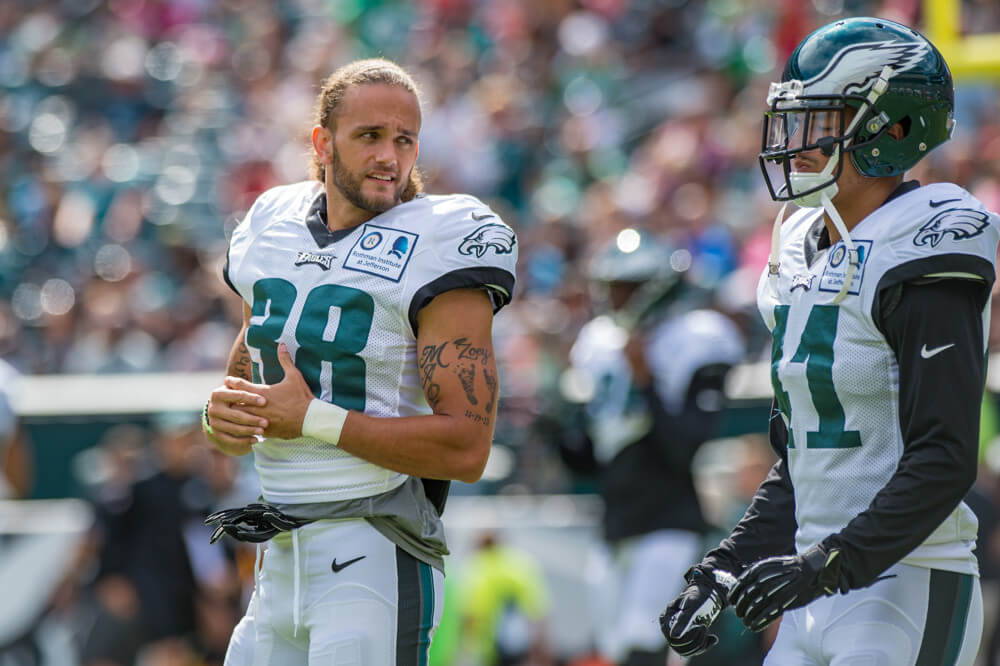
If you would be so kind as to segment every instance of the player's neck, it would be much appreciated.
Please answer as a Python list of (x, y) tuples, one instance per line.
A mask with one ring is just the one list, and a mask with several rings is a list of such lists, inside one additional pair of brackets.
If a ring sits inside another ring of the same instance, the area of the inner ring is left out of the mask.
[[(877, 178), (867, 179), (859, 186), (841, 190), (832, 202), (843, 220), (845, 226), (849, 232), (884, 203), (899, 184), (902, 178)], [(824, 213), (824, 221), (830, 237), (831, 245), (842, 239), (827, 213)]]

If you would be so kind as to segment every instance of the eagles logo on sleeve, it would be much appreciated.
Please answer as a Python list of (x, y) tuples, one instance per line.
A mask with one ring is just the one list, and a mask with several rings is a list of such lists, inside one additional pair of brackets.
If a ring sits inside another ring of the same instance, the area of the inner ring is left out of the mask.
[(481, 257), (491, 248), (498, 254), (511, 254), (516, 240), (514, 232), (506, 225), (498, 223), (489, 223), (481, 226), (464, 238), (458, 249), (460, 254)]
[(974, 237), (983, 233), (989, 223), (989, 215), (982, 210), (964, 209), (949, 209), (938, 214), (920, 228), (913, 240), (914, 246), (928, 245), (936, 248), (946, 235), (951, 235), (954, 242)]

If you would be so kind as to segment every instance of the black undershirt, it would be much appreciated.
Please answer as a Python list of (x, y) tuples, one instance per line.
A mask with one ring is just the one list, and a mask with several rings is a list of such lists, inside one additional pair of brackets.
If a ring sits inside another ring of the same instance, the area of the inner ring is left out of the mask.
[[(904, 449), (895, 473), (875, 497), (868, 508), (821, 543), (842, 550), (842, 583), (850, 589), (864, 587), (922, 543), (958, 505), (976, 480), (980, 413), (985, 373), (985, 359), (981, 316), (991, 285), (981, 280), (954, 278), (932, 280), (921, 278), (898, 283), (880, 291), (874, 309), (878, 326), (895, 353), (899, 369), (899, 417)], [(780, 458), (757, 492), (746, 514), (728, 538), (706, 556), (705, 563), (737, 573), (763, 557), (795, 553), (794, 491), (787, 472), (787, 433), (784, 422), (772, 407), (771, 442)], [(929, 350), (951, 343), (955, 346), (926, 359), (920, 355), (925, 345)]]
[[(880, 326), (898, 360), (900, 389), (899, 411), (904, 450), (896, 471), (867, 508), (839, 532), (824, 539), (823, 545), (842, 549), (842, 575), (848, 588), (864, 587), (922, 543), (956, 507), (976, 480), (980, 413), (985, 370), (981, 315), (989, 289), (980, 281), (951, 279), (920, 283), (906, 283), (881, 295), (883, 299), (898, 299), (896, 306), (882, 316)], [(787, 471), (786, 457), (787, 433), (780, 415), (771, 421), (771, 440), (781, 457), (758, 490), (746, 514), (729, 537), (706, 557), (708, 563), (734, 572), (763, 557), (794, 553), (794, 493)], [(927, 359), (920, 356), (924, 344), (930, 349), (949, 343), (956, 345)]]

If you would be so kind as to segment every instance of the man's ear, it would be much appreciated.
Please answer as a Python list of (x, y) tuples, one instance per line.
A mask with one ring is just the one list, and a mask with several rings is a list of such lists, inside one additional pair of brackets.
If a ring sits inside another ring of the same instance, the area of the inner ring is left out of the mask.
[(311, 137), (313, 146), (316, 153), (319, 157), (320, 161), (325, 164), (329, 162), (331, 152), (331, 146), (333, 138), (332, 133), (329, 129), (318, 125), (313, 128)]
[(896, 122), (887, 130), (887, 134), (896, 140), (900, 140), (904, 137), (906, 133), (904, 128), (901, 123)]
[(419, 141), (417, 141), (415, 145), (415, 159), (418, 158), (419, 154)]

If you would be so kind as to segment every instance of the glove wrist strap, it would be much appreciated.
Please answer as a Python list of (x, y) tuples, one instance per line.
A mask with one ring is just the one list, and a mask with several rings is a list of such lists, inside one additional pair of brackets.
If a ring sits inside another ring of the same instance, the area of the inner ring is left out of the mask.
[(728, 605), (728, 598), (730, 592), (737, 582), (737, 578), (729, 572), (721, 569), (717, 569), (703, 564), (699, 564), (690, 568), (685, 574), (685, 579), (688, 583), (692, 583), (698, 580), (704, 580), (712, 587), (719, 596), (724, 605)]

